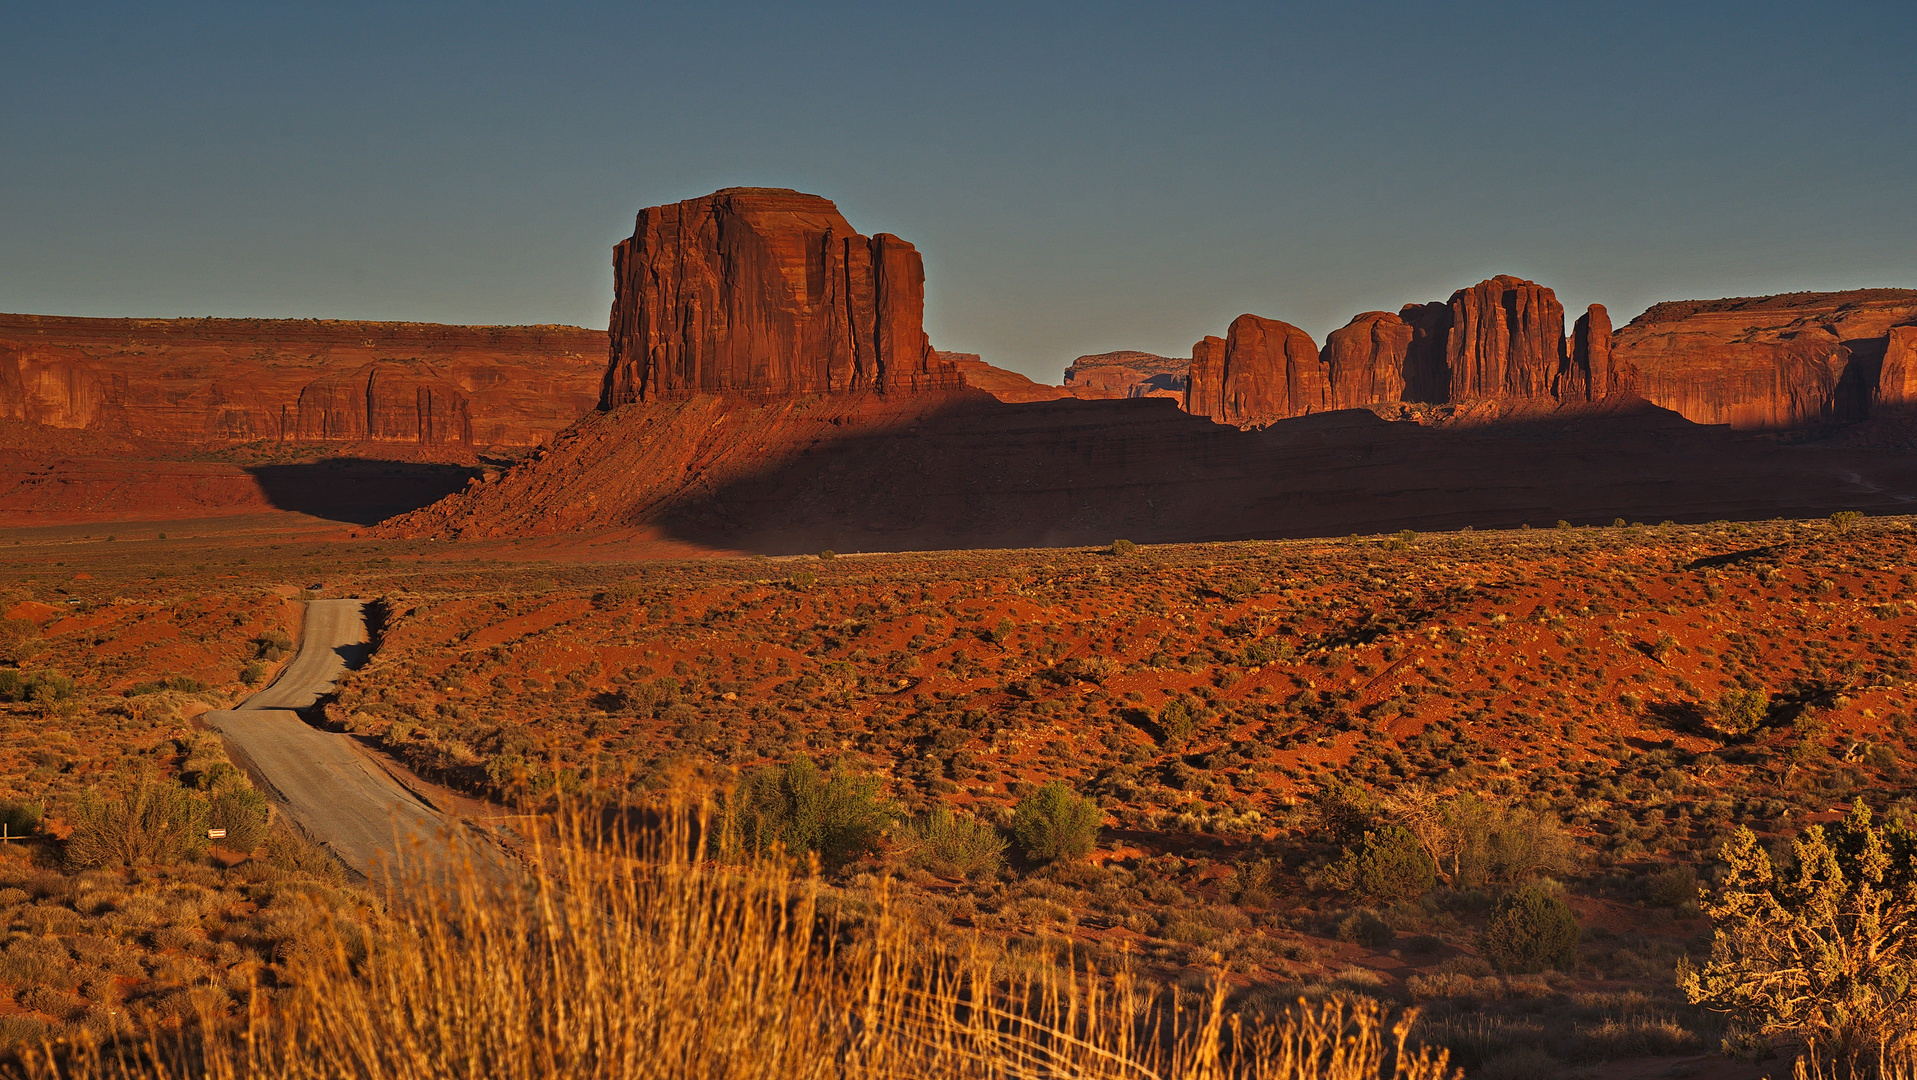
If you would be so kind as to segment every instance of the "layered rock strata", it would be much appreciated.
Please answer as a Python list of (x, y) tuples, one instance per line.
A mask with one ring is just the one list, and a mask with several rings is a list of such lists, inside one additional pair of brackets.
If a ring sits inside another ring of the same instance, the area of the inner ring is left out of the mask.
[(0, 315), (0, 418), (36, 429), (62, 429), (114, 436), (172, 452), (265, 441), (335, 444), (378, 443), (426, 458), (468, 458), (475, 452), (534, 446), (593, 407), (606, 362), (604, 333), (571, 327), (468, 327), (405, 323), (205, 319), (149, 320)]
[(1184, 358), (1167, 357), (1135, 350), (1122, 350), (1105, 353), (1079, 356), (1064, 371), (1063, 386), (1076, 392), (1091, 391), (1099, 396), (1134, 398), (1145, 397), (1181, 398), (1187, 387), (1187, 372), (1190, 361)]
[(609, 323), (610, 355), (600, 402), (602, 409), (644, 400), (674, 400), (709, 392), (772, 396), (850, 391), (915, 392), (960, 388), (956, 369), (936, 357), (922, 328), (925, 272), (914, 246), (888, 233), (869, 237), (856, 233), (830, 200), (783, 189), (732, 188), (699, 198), (639, 211), (633, 236), (614, 248), (614, 299)]
[(1617, 333), (1614, 361), (1637, 372), (1639, 390), (1646, 398), (1699, 423), (1726, 424), (1743, 429), (1800, 429), (1865, 420), (1874, 404), (1908, 401), (1906, 329), (1917, 322), (1917, 290), (1876, 289), (1839, 293), (1798, 293), (1764, 297), (1658, 303)]

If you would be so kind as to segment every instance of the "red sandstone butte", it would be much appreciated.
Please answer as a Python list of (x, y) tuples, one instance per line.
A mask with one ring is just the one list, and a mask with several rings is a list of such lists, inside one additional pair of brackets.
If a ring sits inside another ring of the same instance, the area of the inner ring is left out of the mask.
[(1195, 345), (1186, 397), (1186, 410), (1230, 425), (1253, 426), (1328, 409), (1331, 389), (1316, 344), (1305, 331), (1282, 321), (1246, 314), (1233, 321), (1222, 343), (1210, 336)]
[(1551, 396), (1564, 356), (1564, 311), (1551, 289), (1511, 276), (1501, 275), (1454, 294), (1451, 299), (1452, 321), (1447, 340), (1446, 357), (1450, 379), (1449, 402), (1484, 399), (1539, 398)]
[(937, 359), (922, 328), (924, 273), (920, 255), (910, 244), (888, 233), (867, 237), (856, 232), (828, 199), (783, 189), (731, 188), (707, 196), (639, 211), (633, 236), (614, 248), (614, 297), (609, 326), (611, 359), (601, 397), (602, 409), (644, 400), (675, 400), (712, 392), (772, 396), (848, 391), (909, 392), (956, 389), (963, 385), (952, 366)]
[(267, 441), (332, 444), (379, 444), (378, 454), (468, 461), (475, 451), (535, 446), (591, 408), (606, 367), (604, 333), (564, 326), (474, 327), (427, 324), (275, 319), (112, 319), (0, 314), (0, 426), (14, 425), (1, 442), (44, 448), (48, 431), (86, 432), (97, 452), (111, 441), (171, 452)]
[(1865, 419), (1873, 403), (1905, 399), (1903, 352), (1893, 371), (1892, 330), (1917, 323), (1917, 289), (1871, 289), (1837, 293), (1800, 293), (1761, 297), (1669, 302), (1654, 305), (1617, 333), (1614, 352), (1617, 365), (1636, 369), (1639, 394), (1698, 423), (1727, 424), (1743, 429), (1798, 429)]
[(1375, 310), (1355, 316), (1350, 323), (1328, 335), (1322, 355), (1331, 383), (1331, 408), (1342, 409), (1406, 400), (1405, 364), (1414, 330), (1397, 315)]

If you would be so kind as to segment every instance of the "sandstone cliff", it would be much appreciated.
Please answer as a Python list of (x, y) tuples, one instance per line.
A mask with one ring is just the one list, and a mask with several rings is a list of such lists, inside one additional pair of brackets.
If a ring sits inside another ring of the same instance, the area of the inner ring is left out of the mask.
[(871, 390), (907, 393), (960, 387), (956, 370), (937, 359), (922, 329), (924, 276), (921, 258), (911, 244), (885, 233), (869, 238), (854, 231), (830, 200), (783, 189), (732, 188), (703, 197), (639, 211), (633, 236), (614, 248), (614, 299), (609, 324), (611, 358), (600, 401), (602, 409), (637, 401), (679, 399), (710, 392), (771, 396)]
[(469, 327), (403, 323), (207, 319), (149, 320), (0, 315), (0, 419), (36, 428), (84, 431), (174, 452), (263, 441), (335, 444), (378, 443), (426, 458), (465, 459), (476, 451), (535, 446), (591, 408), (606, 363), (605, 334), (571, 327)]
[[(1726, 424), (1745, 429), (1798, 429), (1863, 420), (1875, 401), (1904, 400), (1902, 352), (1893, 371), (1892, 330), (1917, 321), (1917, 290), (1877, 289), (1838, 293), (1799, 293), (1765, 297), (1658, 303), (1617, 333), (1614, 351), (1616, 364), (1636, 370), (1640, 394), (1698, 423)], [(1879, 384), (1887, 372), (1891, 383)]]

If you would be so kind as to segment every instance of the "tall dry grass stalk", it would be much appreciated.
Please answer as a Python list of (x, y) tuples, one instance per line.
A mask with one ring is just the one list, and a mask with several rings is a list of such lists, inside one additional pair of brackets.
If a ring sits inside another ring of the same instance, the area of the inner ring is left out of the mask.
[(821, 915), (819, 883), (770, 861), (739, 868), (697, 858), (692, 822), (645, 846), (584, 829), (582, 818), (536, 855), (537, 870), (503, 888), (484, 872), (415, 876), (396, 891), (378, 930), (366, 935), (345, 925), (316, 927), (286, 990), (254, 996), (242, 1017), (205, 1016), (182, 1031), (122, 1044), (42, 1049), (27, 1062), (31, 1077), (296, 1078), (767, 1078), (1035, 1078), (1243, 1080), (1452, 1080), (1444, 1053), (1406, 1047), (1409, 1016), (1393, 1024), (1382, 1006), (1365, 1000), (1303, 1004), (1281, 1017), (1242, 1018), (1227, 1012), (1223, 987), (1200, 999), (1153, 992), (1131, 979), (1052, 965), (1002, 966), (980, 942), (942, 946), (881, 903), (855, 927)]

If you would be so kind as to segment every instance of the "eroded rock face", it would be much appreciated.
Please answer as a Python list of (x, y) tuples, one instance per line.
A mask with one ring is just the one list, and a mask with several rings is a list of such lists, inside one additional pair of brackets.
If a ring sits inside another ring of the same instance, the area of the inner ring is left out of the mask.
[(323, 377), (304, 387), (286, 428), (297, 441), (394, 441), (433, 445), (449, 444), (470, 445), (474, 438), (469, 399), (457, 386), (428, 372), (413, 370), (391, 362), (370, 364), (346, 374)]
[(1322, 411), (1330, 407), (1330, 384), (1316, 344), (1306, 332), (1288, 323), (1247, 314), (1233, 321), (1224, 340), (1208, 337), (1195, 345), (1187, 392), (1187, 411), (1229, 424), (1247, 426)]
[(1917, 405), (1917, 326), (1892, 327), (1887, 331), (1886, 350), (1882, 364), (1876, 400), (1885, 405), (1904, 406)]
[(1447, 401), (1456, 402), (1475, 399), (1550, 398), (1564, 358), (1564, 313), (1551, 288), (1503, 274), (1451, 296), (1452, 321), (1447, 338), (1446, 357), (1450, 383)]
[(1565, 371), (1559, 387), (1559, 397), (1564, 400), (1598, 400), (1630, 387), (1616, 369), (1613, 356), (1612, 327), (1608, 313), (1602, 305), (1592, 304), (1574, 325)]
[[(404, 323), (208, 319), (146, 320), (0, 315), (0, 421), (112, 435), (170, 451), (264, 441), (348, 444), (366, 442), (408, 447), (407, 456), (464, 460), (476, 452), (535, 446), (594, 406), (606, 366), (605, 334), (572, 327), (470, 327)], [(24, 431), (14, 438), (31, 445)]]
[(1344, 327), (1329, 334), (1322, 356), (1330, 384), (1330, 407), (1337, 409), (1355, 408), (1374, 403), (1406, 400), (1406, 361), (1415, 332), (1400, 316), (1385, 312), (1368, 312), (1358, 315)]
[(633, 237), (615, 246), (609, 365), (601, 398), (602, 409), (642, 400), (679, 399), (706, 392), (771, 396), (867, 390), (906, 393), (960, 387), (957, 371), (937, 359), (922, 329), (924, 276), (921, 258), (912, 245), (887, 233), (868, 238), (856, 232), (827, 199), (782, 189), (736, 188), (639, 212)]
[(1619, 368), (1636, 373), (1637, 389), (1644, 397), (1699, 423), (1727, 424), (1744, 429), (1791, 429), (1864, 420), (1874, 402), (1886, 402), (1905, 393), (1901, 365), (1892, 373), (1892, 329), (1917, 320), (1917, 290), (1877, 289), (1838, 293), (1801, 293), (1764, 297), (1656, 304), (1616, 334), (1613, 359)]

